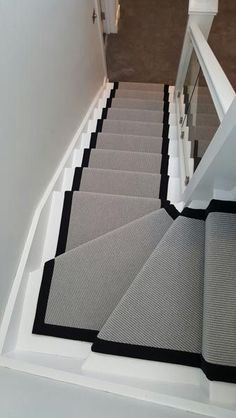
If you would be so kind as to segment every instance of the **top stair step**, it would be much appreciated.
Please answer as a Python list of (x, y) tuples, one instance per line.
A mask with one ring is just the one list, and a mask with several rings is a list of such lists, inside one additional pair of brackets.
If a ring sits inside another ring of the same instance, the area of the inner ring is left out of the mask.
[(163, 111), (163, 100), (158, 101), (154, 100), (147, 100), (140, 98), (118, 98), (114, 97), (112, 101), (112, 107), (117, 108), (136, 109), (140, 109), (158, 111)]
[(164, 89), (163, 91), (159, 90), (161, 91), (136, 90), (126, 89), (128, 90), (122, 89), (117, 89), (115, 95), (116, 98), (130, 98), (137, 99), (152, 100), (163, 101), (164, 97)]
[(163, 84), (151, 83), (146, 83), (128, 82), (119, 82), (119, 89), (122, 90), (132, 90), (147, 91), (151, 91), (151, 92), (155, 91), (159, 91), (163, 92), (164, 90), (164, 86)]

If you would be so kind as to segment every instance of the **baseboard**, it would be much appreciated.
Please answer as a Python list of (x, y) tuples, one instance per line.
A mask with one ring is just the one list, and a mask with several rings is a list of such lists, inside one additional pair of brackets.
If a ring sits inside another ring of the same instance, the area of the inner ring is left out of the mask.
[[(98, 105), (103, 93), (107, 88), (109, 92), (114, 85), (111, 83), (107, 83), (107, 78), (104, 78), (103, 84), (100, 88), (90, 106), (85, 116), (70, 143), (55, 173), (49, 183), (41, 199), (38, 204), (33, 216), (31, 223), (20, 259), (15, 277), (13, 283), (5, 310), (0, 328), (0, 353), (2, 353), (9, 325), (18, 294), (25, 272), (34, 270), (35, 268), (27, 265), (29, 258), (33, 242), (35, 237), (42, 213), (51, 198), (53, 192), (58, 184), (63, 184), (62, 178), (64, 169), (69, 165), (70, 166), (72, 154), (75, 147), (78, 146), (81, 140), (81, 136), (86, 130), (86, 128), (93, 114), (95, 109)], [(89, 132), (90, 127), (88, 129)]]

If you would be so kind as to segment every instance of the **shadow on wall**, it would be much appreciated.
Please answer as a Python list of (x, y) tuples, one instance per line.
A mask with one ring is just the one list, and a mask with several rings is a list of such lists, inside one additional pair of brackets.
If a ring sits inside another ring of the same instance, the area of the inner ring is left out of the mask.
[[(108, 73), (110, 81), (123, 81), (154, 82), (174, 84), (176, 77), (187, 21), (188, 0), (120, 0), (121, 8), (121, 14), (120, 27), (118, 35), (109, 35), (107, 53)], [(235, 89), (236, 87), (236, 27), (235, 23), (236, 15), (236, 2), (231, 0), (220, 0), (219, 13), (215, 20), (210, 37), (210, 44)]]

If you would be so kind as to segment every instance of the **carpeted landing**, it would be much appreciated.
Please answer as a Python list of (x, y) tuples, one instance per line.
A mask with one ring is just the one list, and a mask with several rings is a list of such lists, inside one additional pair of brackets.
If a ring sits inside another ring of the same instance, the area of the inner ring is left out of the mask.
[(116, 85), (98, 123), (96, 132), (91, 135), (91, 147), (84, 152), (83, 167), (75, 169), (72, 191), (65, 193), (56, 257), (45, 264), (32, 333), (90, 342), (95, 352), (156, 361), (160, 361), (202, 368), (209, 379), (236, 383), (236, 335), (235, 330), (236, 296), (236, 203), (212, 201), (206, 210), (185, 209), (181, 214), (167, 201), (168, 181), (168, 86), (122, 83)]

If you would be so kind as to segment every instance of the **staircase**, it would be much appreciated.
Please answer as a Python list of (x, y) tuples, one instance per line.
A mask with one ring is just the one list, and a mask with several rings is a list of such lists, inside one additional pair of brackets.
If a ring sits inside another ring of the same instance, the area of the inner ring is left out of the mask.
[[(82, 166), (75, 168), (71, 191), (65, 193), (56, 253), (54, 258), (45, 263), (33, 327), (33, 334), (92, 343), (92, 352), (83, 366), (84, 371), (97, 371), (93, 359), (94, 353), (109, 356), (119, 356), (185, 366), (201, 369), (210, 380), (223, 382), (236, 383), (236, 334), (235, 330), (236, 294), (236, 266), (235, 262), (236, 242), (236, 203), (213, 200), (205, 210), (186, 208), (180, 213), (167, 199), (169, 180), (169, 87), (164, 85), (127, 83), (116, 83), (97, 126), (96, 132), (91, 135), (90, 147), (84, 151)], [(110, 373), (103, 357), (104, 366), (98, 368), (103, 374)]]

